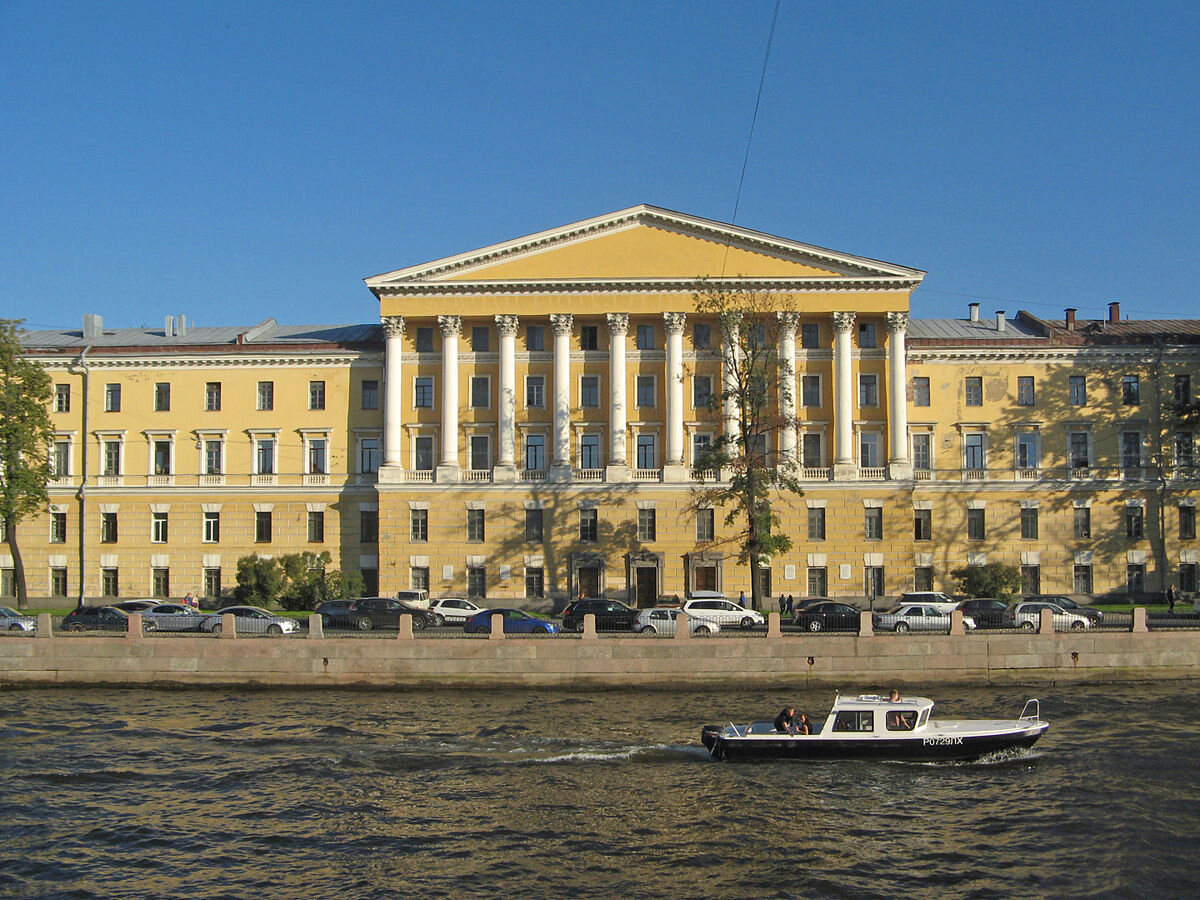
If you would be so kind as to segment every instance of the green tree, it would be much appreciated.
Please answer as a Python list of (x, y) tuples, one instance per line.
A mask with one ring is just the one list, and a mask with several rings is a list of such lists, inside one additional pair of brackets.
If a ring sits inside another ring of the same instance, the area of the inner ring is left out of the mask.
[(956, 579), (959, 591), (971, 597), (989, 597), (1004, 600), (1011, 600), (1019, 593), (1021, 585), (1021, 576), (1018, 568), (1000, 563), (988, 563), (980, 566), (968, 566), (951, 571), (951, 576)]
[(277, 560), (252, 554), (237, 560), (236, 586), (233, 593), (233, 603), (224, 605), (249, 605), (267, 607), (276, 601), (284, 584), (284, 569)]
[(19, 337), (21, 320), (0, 319), (0, 522), (13, 559), (15, 588), (18, 607), (26, 605), (27, 593), (24, 568), (18, 541), (18, 526), (21, 520), (44, 509), (48, 502), (47, 483), (51, 475), (49, 451), (54, 432), (48, 410), (52, 389), (50, 376), (40, 365), (22, 355)]
[(361, 596), (363, 588), (363, 580), (360, 572), (343, 572), (327, 569), (332, 557), (326, 550), (318, 554), (307, 552), (280, 557), (279, 561), (283, 574), (283, 581), (277, 601), (284, 609), (298, 611), (313, 611), (321, 602)]
[[(793, 460), (780, 455), (781, 435), (795, 426), (795, 417), (786, 417), (780, 410), (794, 407), (794, 377), (783, 377), (785, 363), (779, 351), (785, 325), (795, 331), (792, 297), (754, 288), (725, 288), (700, 280), (692, 298), (697, 315), (715, 320), (722, 335), (722, 389), (711, 392), (711, 405), (726, 412), (728, 425), (709, 446), (696, 455), (695, 466), (697, 486), (692, 493), (692, 509), (724, 507), (724, 524), (738, 528), (735, 535), (739, 563), (750, 565), (753, 606), (763, 608), (762, 563), (791, 549), (792, 541), (780, 528), (780, 520), (773, 505), (781, 495), (802, 495)], [(726, 473), (727, 484), (717, 485), (705, 480), (704, 472)]]

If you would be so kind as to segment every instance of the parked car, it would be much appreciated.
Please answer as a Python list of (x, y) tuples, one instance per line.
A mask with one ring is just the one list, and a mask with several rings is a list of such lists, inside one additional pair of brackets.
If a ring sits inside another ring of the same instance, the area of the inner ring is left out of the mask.
[(598, 598), (584, 598), (570, 603), (562, 612), (564, 629), (570, 631), (582, 631), (585, 614), (592, 613), (596, 618), (596, 630), (601, 631), (631, 631), (637, 616), (637, 611), (620, 602)]
[(510, 608), (494, 608), (480, 611), (465, 621), (464, 628), (465, 633), (491, 633), (493, 615), (503, 615), (503, 633), (534, 634), (550, 634), (559, 632), (559, 628), (555, 623), (533, 616), (526, 612)]
[(112, 607), (127, 613), (140, 613), (155, 606), (160, 604), (162, 600), (141, 599), (136, 600), (129, 600), (111, 604)]
[(1003, 627), (1003, 615), (1009, 604), (1002, 600), (995, 598), (972, 598), (960, 602), (957, 608), (964, 613), (964, 617), (969, 616), (974, 620), (976, 628), (985, 629)]
[(1100, 624), (1104, 618), (1104, 611), (1080, 604), (1069, 597), (1062, 595), (1052, 595), (1040, 594), (1038, 595), (1026, 595), (1022, 599), (1029, 602), (1045, 602), (1053, 604), (1071, 612), (1083, 615), (1089, 618), (1093, 625)]
[(1091, 619), (1084, 615), (1068, 611), (1053, 603), (1034, 601), (1023, 601), (1012, 604), (1004, 613), (1003, 620), (1005, 627), (1014, 628), (1030, 631), (1038, 629), (1041, 609), (1049, 609), (1052, 614), (1052, 622), (1055, 630), (1082, 630), (1090, 628), (1092, 623)]
[(848, 604), (834, 601), (825, 601), (808, 606), (795, 614), (794, 624), (810, 632), (832, 631), (853, 632), (858, 633), (861, 621), (861, 612), (858, 608)]
[(431, 601), (428, 610), (434, 626), (448, 625), (462, 625), (469, 618), (483, 609), (470, 600), (452, 597), (445, 597)]
[(746, 630), (765, 623), (765, 618), (758, 612), (722, 598), (693, 598), (683, 602), (682, 610), (698, 618), (713, 621), (722, 626), (739, 626)]
[(323, 627), (350, 626), (349, 609), (354, 600), (351, 599), (342, 599), (338, 600), (324, 601), (315, 608), (314, 613), (321, 616)]
[(430, 603), (427, 590), (398, 590), (395, 595), (395, 599), (413, 608), (424, 610), (429, 608)]
[(682, 615), (687, 621), (690, 634), (714, 634), (719, 632), (721, 627), (717, 621), (702, 618), (685, 612), (678, 608), (657, 607), (639, 610), (632, 630), (643, 633), (674, 635), (677, 630), (677, 618)]
[(299, 631), (299, 626), (295, 619), (288, 617), (282, 617), (264, 609), (248, 606), (233, 606), (221, 609), (218, 613), (206, 616), (200, 626), (203, 631), (219, 634), (222, 630), (222, 615), (229, 614), (235, 616), (235, 625), (238, 633), (265, 634), (279, 635)]
[(167, 603), (154, 605), (141, 611), (143, 623), (151, 622), (157, 631), (200, 631), (202, 622), (208, 617), (183, 604)]
[(26, 632), (36, 631), (37, 621), (35, 617), (25, 615), (9, 607), (0, 607), (0, 630), (15, 632), (21, 631)]
[(366, 597), (353, 600), (347, 610), (347, 616), (352, 626), (361, 631), (368, 631), (378, 628), (397, 628), (401, 617), (409, 615), (412, 619), (412, 627), (414, 631), (420, 631), (432, 624), (432, 618), (427, 612), (417, 609), (391, 597)]
[[(72, 631), (95, 630), (128, 632), (129, 614), (111, 606), (81, 606), (72, 610), (63, 618), (61, 626), (63, 630)], [(144, 631), (154, 631), (155, 625), (143, 618), (142, 626)]]
[[(933, 606), (921, 604), (901, 604), (883, 613), (873, 615), (872, 620), (874, 629), (899, 633), (914, 631), (949, 633), (951, 621), (950, 613), (941, 611)], [(975, 622), (969, 615), (963, 615), (963, 630), (972, 631), (975, 627)]]
[(920, 604), (932, 606), (941, 611), (948, 613), (957, 607), (960, 601), (947, 595), (941, 591), (912, 591), (902, 593), (900, 597), (900, 604)]

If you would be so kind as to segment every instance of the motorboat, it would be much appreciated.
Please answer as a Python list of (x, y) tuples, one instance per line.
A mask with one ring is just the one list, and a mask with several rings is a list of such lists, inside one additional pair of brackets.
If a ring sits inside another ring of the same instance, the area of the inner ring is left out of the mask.
[(823, 723), (817, 717), (810, 721), (811, 735), (778, 731), (773, 721), (703, 726), (701, 740), (715, 759), (733, 761), (764, 760), (858, 760), (949, 761), (972, 760), (1001, 751), (1031, 747), (1050, 726), (1040, 718), (1040, 701), (1030, 698), (1017, 719), (934, 720), (930, 717), (935, 702), (928, 698), (869, 695), (842, 697), (839, 693)]

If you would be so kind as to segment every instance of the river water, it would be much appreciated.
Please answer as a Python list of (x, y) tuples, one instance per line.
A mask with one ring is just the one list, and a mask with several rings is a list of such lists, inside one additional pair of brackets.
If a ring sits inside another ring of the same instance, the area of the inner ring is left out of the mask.
[(1038, 695), (1051, 730), (1031, 752), (972, 764), (803, 763), (725, 764), (711, 761), (697, 739), (703, 723), (771, 717), (787, 701), (812, 714), (826, 711), (830, 692), (328, 692), (16, 690), (0, 691), (0, 739), (5, 761), (0, 783), (0, 894), (22, 897), (767, 897), (1194, 897), (1200, 894), (1200, 684), (912, 690), (935, 698), (940, 717), (1016, 717), (1027, 695)]

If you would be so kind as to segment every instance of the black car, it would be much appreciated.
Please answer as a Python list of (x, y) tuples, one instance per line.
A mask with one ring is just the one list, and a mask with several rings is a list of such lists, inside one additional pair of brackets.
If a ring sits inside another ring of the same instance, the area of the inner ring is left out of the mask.
[[(70, 612), (63, 618), (61, 626), (63, 630), (70, 631), (97, 630), (123, 632), (128, 630), (129, 617), (128, 613), (110, 606), (80, 606)], [(155, 631), (155, 624), (143, 619), (143, 631)]]
[(809, 606), (796, 613), (793, 623), (810, 632), (832, 631), (851, 632), (858, 632), (861, 622), (861, 610), (848, 604), (832, 601), (823, 601)]
[(585, 614), (592, 613), (595, 617), (597, 631), (631, 631), (637, 618), (637, 611), (617, 601), (606, 600), (601, 598), (587, 598), (572, 602), (563, 611), (563, 629), (570, 631), (582, 631)]
[(349, 610), (354, 601), (349, 599), (324, 601), (315, 608), (314, 613), (321, 616), (323, 627), (348, 627), (352, 624), (349, 615)]
[(346, 617), (353, 626), (362, 631), (368, 631), (378, 628), (397, 628), (401, 616), (411, 616), (413, 630), (418, 631), (432, 625), (432, 617), (425, 613), (391, 597), (370, 597), (357, 599), (351, 602), (346, 611)]
[(1004, 601), (994, 598), (972, 598), (960, 602), (957, 607), (965, 616), (970, 616), (978, 629), (1000, 628), (1005, 627), (1002, 620), (1004, 612), (1009, 606)]
[(1090, 619), (1093, 625), (1100, 624), (1104, 617), (1103, 611), (1077, 603), (1069, 597), (1064, 595), (1050, 595), (1040, 594), (1038, 595), (1027, 595), (1022, 598), (1023, 601), (1046, 603), (1051, 603), (1067, 611), (1085, 616)]

